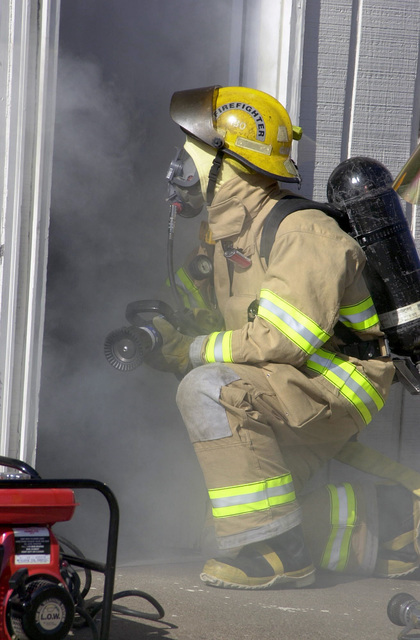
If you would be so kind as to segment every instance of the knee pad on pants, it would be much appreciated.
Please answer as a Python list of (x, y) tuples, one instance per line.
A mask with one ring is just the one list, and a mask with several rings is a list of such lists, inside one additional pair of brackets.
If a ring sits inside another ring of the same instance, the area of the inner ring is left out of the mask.
[(176, 401), (192, 442), (200, 442), (228, 437), (232, 434), (225, 410), (219, 401), (221, 388), (240, 378), (238, 375), (225, 364), (214, 363), (195, 368), (184, 377), (178, 388)]

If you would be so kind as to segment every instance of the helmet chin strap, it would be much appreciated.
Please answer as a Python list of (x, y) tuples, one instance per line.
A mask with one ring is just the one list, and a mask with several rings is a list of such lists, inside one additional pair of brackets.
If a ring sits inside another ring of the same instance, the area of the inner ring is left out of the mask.
[(219, 172), (221, 167), (224, 155), (223, 150), (218, 150), (211, 167), (209, 173), (209, 177), (206, 196), (206, 202), (208, 206), (212, 203), (215, 194), (215, 190), (217, 178)]

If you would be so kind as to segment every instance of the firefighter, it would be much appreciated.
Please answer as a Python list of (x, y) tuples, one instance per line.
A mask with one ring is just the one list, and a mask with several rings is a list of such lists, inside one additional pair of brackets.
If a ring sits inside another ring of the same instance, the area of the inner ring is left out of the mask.
[[(224, 323), (220, 329), (194, 338), (180, 333), (160, 316), (153, 321), (163, 339), (162, 354), (168, 369), (183, 376), (177, 392), (177, 403), (199, 461), (208, 491), (218, 545), (224, 554), (207, 561), (200, 576), (205, 583), (218, 587), (245, 589), (265, 589), (277, 585), (302, 587), (314, 583), (315, 571), (302, 526), (302, 505), (312, 477), (366, 427), (385, 403), (395, 369), (386, 351), (378, 317), (363, 276), (365, 261), (363, 250), (334, 220), (318, 209), (297, 211), (285, 219), (277, 231), (268, 262), (260, 256), (260, 242), (264, 221), (275, 204), (290, 193), (285, 187), (300, 183), (299, 171), (290, 156), (292, 141), (300, 135), (283, 106), (271, 96), (248, 87), (212, 87), (174, 93), (171, 104), (171, 116), (186, 135), (182, 158), (194, 163), (193, 197), (188, 197), (188, 180), (174, 188), (190, 207), (192, 201), (197, 211), (206, 205), (213, 249), (214, 292)], [(372, 341), (377, 347), (374, 358), (363, 359), (345, 354), (335, 331), (339, 320), (362, 341)], [(376, 561), (377, 541), (365, 536), (363, 557), (372, 572)]]

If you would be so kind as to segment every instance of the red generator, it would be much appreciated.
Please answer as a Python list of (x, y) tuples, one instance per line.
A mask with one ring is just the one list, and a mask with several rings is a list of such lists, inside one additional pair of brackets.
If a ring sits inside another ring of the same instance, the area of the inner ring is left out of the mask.
[[(90, 479), (42, 479), (34, 469), (24, 462), (16, 459), (0, 456), (0, 466), (19, 471), (13, 474), (7, 473), (0, 475), (0, 640), (64, 640), (72, 630), (86, 626), (90, 628), (93, 640), (108, 640), (112, 612), (158, 621), (164, 616), (164, 611), (159, 602), (147, 593), (134, 589), (113, 593), (118, 542), (119, 512), (118, 504), (114, 494), (106, 484)], [(105, 562), (87, 559), (74, 545), (63, 538), (54, 536), (52, 528), (55, 523), (69, 521), (77, 507), (73, 490), (94, 489), (106, 499), (109, 509), (108, 537)], [(115, 604), (115, 600), (132, 596), (139, 597), (149, 602), (157, 611), (152, 613), (134, 610)], [(94, 597), (86, 599), (90, 588), (92, 571), (104, 574), (103, 598)], [(100, 626), (96, 625), (96, 618), (100, 611)], [(80, 571), (85, 578), (83, 586), (79, 575)]]
[(71, 574), (66, 571), (65, 565), (60, 558), (59, 544), (51, 529), (52, 525), (58, 522), (68, 521), (72, 518), (76, 505), (73, 490), (66, 488), (2, 488), (0, 484), (0, 640), (20, 640), (48, 638), (52, 640), (60, 640), (66, 637), (73, 624), (75, 607), (71, 591)]

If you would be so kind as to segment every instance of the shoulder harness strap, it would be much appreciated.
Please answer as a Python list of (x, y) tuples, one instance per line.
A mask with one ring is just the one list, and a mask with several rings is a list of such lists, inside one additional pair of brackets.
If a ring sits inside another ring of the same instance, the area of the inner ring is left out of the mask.
[(347, 215), (327, 203), (321, 203), (297, 196), (291, 195), (287, 195), (279, 200), (274, 206), (268, 215), (264, 223), (261, 237), (260, 254), (265, 260), (268, 266), (269, 257), (279, 225), (287, 216), (296, 211), (300, 210), (313, 209), (320, 210), (336, 220), (342, 229), (346, 232), (350, 232), (350, 224)]

